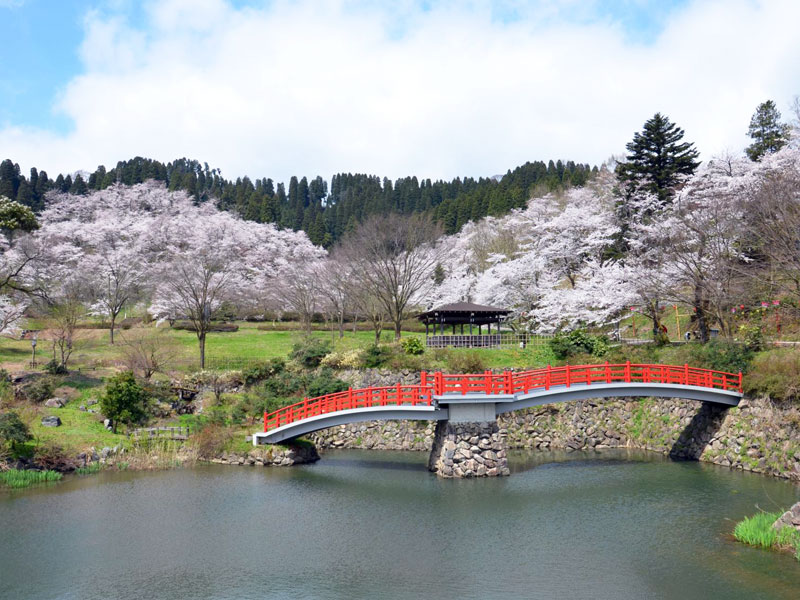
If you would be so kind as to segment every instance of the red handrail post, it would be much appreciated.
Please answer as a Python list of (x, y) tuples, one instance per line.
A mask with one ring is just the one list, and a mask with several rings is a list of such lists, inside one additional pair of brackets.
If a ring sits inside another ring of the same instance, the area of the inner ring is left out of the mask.
[(684, 363), (684, 385), (689, 385), (689, 368), (688, 363)]
[(723, 373), (722, 378), (722, 389), (726, 391), (727, 391), (727, 374)]
[(566, 366), (566, 373), (565, 377), (566, 387), (570, 387), (571, 383), (570, 372), (570, 366), (568, 363)]
[(264, 423), (264, 431), (266, 434), (267, 430), (267, 413), (268, 412), (264, 411), (263, 419)]
[(442, 395), (443, 391), (443, 386), (442, 375), (441, 371), (437, 371), (434, 375), (434, 395)]
[(513, 394), (513, 387), (512, 372), (505, 370), (503, 376), (504, 374), (504, 394)]
[(545, 380), (545, 390), (549, 390), (551, 385), (551, 370), (552, 368), (550, 364), (547, 365)]
[(743, 388), (742, 383), (742, 373), (740, 370), (738, 373), (738, 380), (739, 378), (738, 387), (738, 392), (741, 393), (742, 393)]
[(426, 371), (422, 371), (420, 375), (420, 383), (422, 387), (426, 387), (427, 385), (427, 373)]
[(484, 370), (484, 390), (486, 394), (491, 394), (493, 390), (492, 389), (492, 374), (491, 370)]
[(629, 360), (627, 360), (625, 366), (625, 382), (630, 384), (631, 380), (631, 364)]
[(609, 365), (608, 361), (605, 361), (605, 371), (606, 383), (609, 384), (611, 383), (611, 378)]
[(402, 399), (401, 384), (398, 382), (396, 386), (396, 397), (397, 403), (399, 406), (402, 402)]

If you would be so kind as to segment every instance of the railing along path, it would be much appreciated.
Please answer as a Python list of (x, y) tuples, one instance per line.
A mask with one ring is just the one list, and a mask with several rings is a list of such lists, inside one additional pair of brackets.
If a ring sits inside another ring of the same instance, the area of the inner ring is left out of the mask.
[(402, 385), (354, 389), (305, 400), (270, 413), (264, 413), (264, 431), (316, 416), (346, 410), (377, 407), (434, 405), (435, 398), (455, 394), (515, 395), (579, 385), (624, 383), (631, 384), (660, 384), (693, 386), (730, 392), (742, 393), (742, 373), (737, 374), (682, 365), (639, 364), (627, 363), (616, 364), (569, 365), (514, 372), (508, 370), (498, 374), (487, 371), (481, 374), (451, 374), (422, 372), (420, 385)]

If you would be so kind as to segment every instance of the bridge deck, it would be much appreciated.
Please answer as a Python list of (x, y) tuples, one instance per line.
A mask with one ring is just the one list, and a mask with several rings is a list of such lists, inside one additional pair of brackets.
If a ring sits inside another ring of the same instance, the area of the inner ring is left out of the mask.
[(496, 414), (549, 403), (608, 397), (677, 397), (732, 406), (737, 405), (742, 395), (742, 375), (677, 365), (605, 364), (543, 368), (531, 371), (458, 375), (421, 373), (420, 385), (401, 385), (350, 390), (303, 401), (264, 415), (264, 432), (253, 435), (253, 443), (276, 443), (331, 426), (368, 420), (409, 419), (440, 420), (448, 418), (447, 404), (494, 404)]

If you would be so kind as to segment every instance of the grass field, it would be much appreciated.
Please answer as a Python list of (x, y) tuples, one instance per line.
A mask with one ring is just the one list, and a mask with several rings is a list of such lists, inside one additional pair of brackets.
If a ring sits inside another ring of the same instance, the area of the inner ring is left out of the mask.
[[(177, 370), (190, 371), (199, 368), (199, 353), (196, 335), (190, 331), (171, 329), (167, 327), (142, 326), (134, 330), (118, 332), (116, 345), (110, 345), (108, 331), (100, 329), (83, 329), (78, 332), (75, 348), (69, 364), (69, 368), (104, 376), (117, 368), (122, 368), (124, 359), (122, 348), (126, 335), (163, 335), (165, 343), (174, 347), (173, 365)], [(292, 349), (306, 334), (299, 330), (291, 331), (262, 329), (268, 325), (237, 321), (240, 330), (233, 332), (213, 332), (208, 334), (206, 345), (206, 367), (212, 369), (238, 369), (273, 358), (288, 356)], [(553, 359), (546, 346), (529, 346), (525, 349), (511, 348), (471, 350), (450, 350), (455, 354), (470, 352), (479, 353), (488, 368), (533, 366), (545, 364)], [(15, 340), (0, 337), (0, 365), (9, 370), (23, 370), (28, 368), (31, 357), (31, 345), (29, 340)], [(309, 335), (322, 340), (330, 340), (335, 351), (367, 347), (374, 342), (374, 332), (346, 330), (342, 339), (328, 331), (314, 331)], [(42, 333), (37, 346), (37, 362), (43, 365), (52, 357), (52, 346)], [(393, 331), (385, 330), (382, 335), (382, 343), (393, 341)], [(424, 334), (405, 331), (402, 336), (423, 338)]]

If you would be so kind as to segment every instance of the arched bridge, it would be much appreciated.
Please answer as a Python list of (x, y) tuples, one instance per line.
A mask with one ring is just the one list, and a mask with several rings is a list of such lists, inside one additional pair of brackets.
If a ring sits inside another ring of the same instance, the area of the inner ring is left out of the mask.
[(542, 368), (528, 371), (458, 375), (421, 372), (420, 384), (354, 389), (309, 399), (264, 415), (264, 431), (253, 435), (253, 445), (282, 442), (321, 429), (360, 421), (406, 419), (466, 422), (493, 421), (498, 414), (539, 405), (592, 398), (615, 397), (649, 397), (682, 398), (732, 406), (738, 405), (742, 392), (742, 375), (692, 367), (686, 365), (628, 364), (600, 364)]

